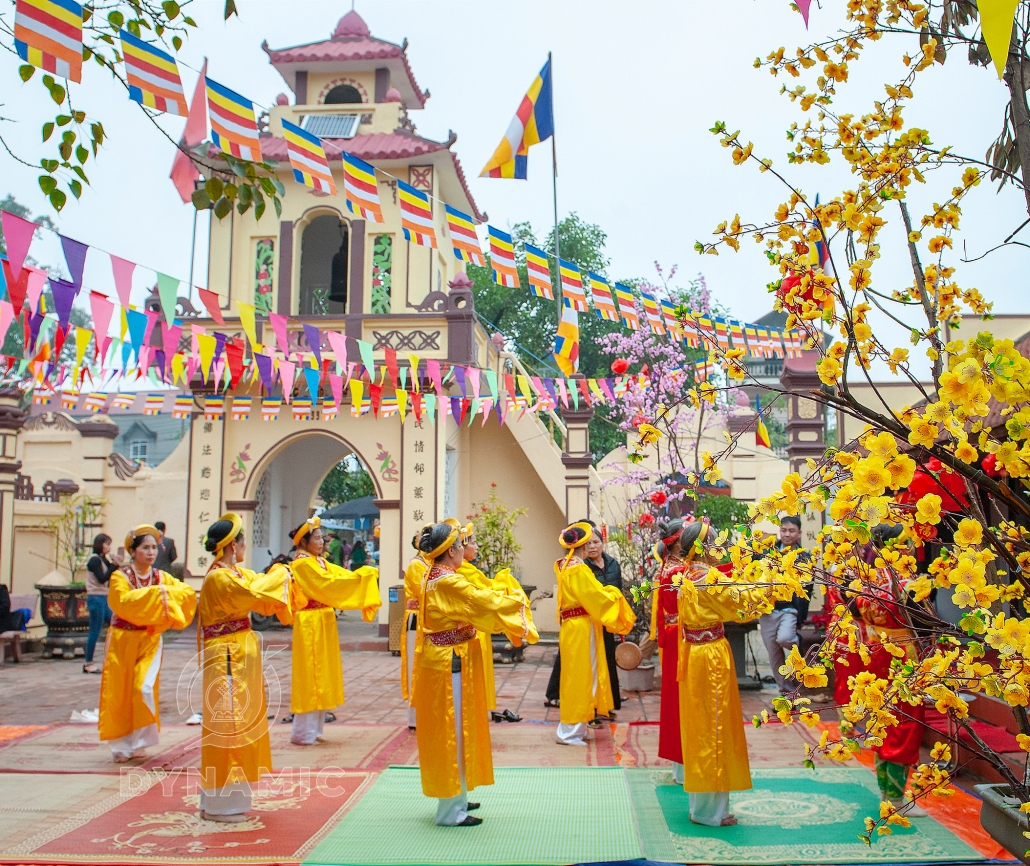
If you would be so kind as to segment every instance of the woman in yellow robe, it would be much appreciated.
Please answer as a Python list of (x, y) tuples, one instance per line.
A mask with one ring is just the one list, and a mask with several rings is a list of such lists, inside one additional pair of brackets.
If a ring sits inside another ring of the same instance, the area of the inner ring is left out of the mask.
[(192, 587), (153, 567), (162, 533), (151, 524), (134, 527), (125, 539), (125, 547), (131, 556), (131, 562), (111, 575), (108, 599), (113, 614), (108, 636), (102, 676), (98, 728), (100, 741), (108, 741), (115, 761), (120, 763), (143, 755), (145, 748), (157, 744), (159, 737), (159, 691), (162, 650), (161, 634), (168, 629), (183, 629), (191, 622), (196, 610), (196, 594)]
[(200, 806), (202, 819), (230, 823), (243, 822), (251, 807), (251, 784), (272, 770), (260, 636), (251, 629), (249, 614), (276, 615), (287, 623), (290, 617), (289, 572), (282, 568), (271, 575), (257, 574), (238, 565), (244, 558), (245, 544), (240, 515), (229, 512), (209, 527), (204, 547), (216, 556), (203, 583), (198, 608), (198, 642), (202, 642), (203, 695)]
[(604, 652), (603, 633), (605, 629), (615, 634), (628, 634), (637, 618), (619, 588), (601, 584), (577, 552), (588, 542), (594, 531), (589, 522), (571, 524), (560, 535), (559, 542), (568, 552), (565, 558), (556, 562), (554, 567), (557, 580), (557, 604), (560, 624), (559, 637), (559, 653), (561, 658), (560, 687), (560, 719), (555, 738), (559, 744), (585, 746), (588, 724), (599, 715), (606, 715), (615, 707)]
[[(767, 607), (763, 590), (730, 585), (731, 580), (712, 568), (692, 568), (684, 572), (678, 600), (679, 653), (677, 666), (684, 786), (690, 797), (690, 821), (708, 826), (731, 826), (737, 821), (729, 811), (729, 792), (752, 788), (737, 677), (731, 649), (725, 635), (723, 622), (741, 622), (757, 618)], [(703, 549), (710, 527), (707, 519), (684, 526), (678, 541), (670, 544), (670, 554), (685, 560), (691, 558), (699, 565), (712, 562)], [(713, 577), (718, 583), (708, 583)]]
[(416, 648), (414, 700), (420, 722), (416, 730), (423, 794), (439, 799), (435, 823), (447, 826), (475, 826), (482, 821), (468, 813), (480, 805), (468, 801), (468, 791), (493, 783), (493, 773), (482, 646), (475, 632), (503, 632), (517, 647), (524, 640), (534, 644), (538, 638), (526, 602), (493, 588), (483, 588), (456, 572), (465, 559), (457, 521), (424, 527), (418, 547), (433, 564), (423, 583)]
[(322, 737), (325, 713), (344, 703), (344, 684), (335, 610), (361, 610), (364, 621), (372, 623), (381, 604), (378, 582), (378, 569), (366, 565), (352, 572), (327, 561), (322, 555), (326, 539), (316, 516), (303, 523), (292, 536), (298, 551), (292, 565), (294, 606), (292, 652), (291, 710), (294, 714), (291, 742), (300, 745), (311, 745)]
[(403, 638), (400, 642), (402, 696), (408, 703), (408, 727), (414, 730), (417, 717), (413, 700), (413, 673), (419, 605), (422, 582), (430, 566), (421, 553), (417, 550), (418, 534), (412, 538), (412, 545), (416, 550), (416, 555), (407, 566), (404, 576), (405, 621)]

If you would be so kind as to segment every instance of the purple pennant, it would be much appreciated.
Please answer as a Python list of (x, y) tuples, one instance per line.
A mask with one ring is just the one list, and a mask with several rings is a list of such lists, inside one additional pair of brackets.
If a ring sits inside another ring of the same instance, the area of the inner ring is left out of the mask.
[(41, 326), (45, 317), (43, 314), (37, 313), (33, 313), (30, 317), (29, 321), (30, 329), (31, 349), (35, 347), (40, 331)]
[(212, 368), (217, 361), (221, 358), (227, 338), (225, 334), (215, 332), (216, 345), (212, 362)]
[(551, 399), (552, 404), (556, 409), (558, 405), (558, 400), (554, 386), (553, 379), (547, 378), (542, 381)]
[(452, 369), (461, 390), (462, 398), (467, 399), (466, 377), (465, 368), (458, 366), (454, 366)]
[(320, 330), (315, 326), (304, 322), (303, 327), (308, 344), (315, 356), (320, 370), (322, 363), (320, 351), (322, 336)]
[(270, 394), (273, 386), (272, 369), (273, 358), (260, 353), (255, 353), (254, 357), (262, 383), (266, 390), (266, 392)]
[(456, 423), (460, 426), (461, 422), (461, 398), (455, 396), (450, 397), (451, 413)]
[(72, 305), (80, 287), (74, 283), (52, 278), (49, 281), (54, 300), (55, 308), (62, 329), (67, 330), (69, 324)]
[(60, 235), (62, 247), (71, 278), (71, 282), (77, 292), (81, 287), (85, 260), (89, 246), (66, 236)]
[(154, 364), (160, 371), (162, 381), (165, 381), (166, 369), (166, 355), (164, 351), (160, 349), (155, 349), (154, 354)]

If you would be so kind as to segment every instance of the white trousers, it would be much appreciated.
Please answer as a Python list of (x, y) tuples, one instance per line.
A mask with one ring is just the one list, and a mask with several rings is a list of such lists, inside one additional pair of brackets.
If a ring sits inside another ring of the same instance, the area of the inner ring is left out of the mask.
[(417, 632), (409, 627), (405, 632), (406, 648), (406, 656), (407, 678), (409, 693), (409, 704), (407, 712), (407, 723), (409, 728), (414, 728), (416, 725), (416, 710), (412, 702), (414, 681), (413, 679), (416, 639)]
[(710, 826), (721, 826), (722, 822), (729, 814), (729, 792), (712, 792), (708, 793), (689, 793), (690, 819), (695, 823)]
[(681, 763), (672, 762), (672, 767), (673, 777), (676, 784), (680, 785), (684, 785), (684, 765)]
[(317, 738), (321, 737), (323, 732), (325, 713), (324, 709), (303, 713), (295, 713), (292, 725), (291, 742), (300, 745), (309, 745), (315, 743)]
[(159, 732), (156, 723), (138, 729), (123, 737), (108, 741), (114, 758), (123, 760), (140, 755), (135, 754), (148, 746), (156, 746), (159, 741)]
[(797, 631), (797, 610), (791, 609), (775, 610), (761, 616), (759, 623), (761, 635), (768, 654), (773, 675), (780, 692), (785, 693), (792, 690), (794, 686), (788, 685), (786, 677), (779, 670), (791, 648), (799, 642)]
[(231, 784), (219, 789), (207, 790), (202, 788), (200, 795), (200, 810), (211, 815), (227, 815), (244, 814), (250, 811), (252, 803), (252, 790), (249, 782), (243, 780)]
[[(578, 746), (585, 746), (588, 729), (588, 724), (584, 722), (573, 724), (568, 724), (559, 722), (556, 733), (556, 742), (560, 744)], [(596, 702), (597, 684), (597, 653), (595, 633), (591, 627), (590, 636), (590, 646), (592, 689), (592, 694)]]
[(435, 823), (442, 826), (455, 826), (461, 823), (468, 815), (467, 808), (468, 804), (463, 747), (462, 692), (462, 672), (452, 672), (452, 689), (457, 749), (457, 762), (461, 787), (461, 793), (457, 796), (438, 800), (438, 806)]

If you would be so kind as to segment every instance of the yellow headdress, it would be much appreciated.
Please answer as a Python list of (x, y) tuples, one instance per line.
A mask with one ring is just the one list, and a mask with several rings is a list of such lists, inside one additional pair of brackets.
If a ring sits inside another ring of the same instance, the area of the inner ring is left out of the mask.
[(136, 537), (147, 535), (154, 537), (156, 541), (160, 542), (163, 536), (162, 532), (154, 526), (150, 524), (141, 524), (130, 530), (125, 539), (125, 549), (130, 551), (132, 543)]
[(572, 524), (564, 529), (559, 537), (559, 544), (566, 549), (570, 551), (583, 545), (591, 538), (594, 533), (593, 527), (589, 523), (583, 522), (578, 522)]
[(460, 538), (462, 544), (465, 545), (469, 544), (473, 539), (475, 535), (475, 528), (474, 524), (470, 522), (463, 527)]
[(320, 518), (316, 516), (310, 518), (297, 530), (292, 539), (294, 546), (299, 546), (300, 542), (310, 533), (321, 526)]
[(427, 560), (434, 561), (452, 547), (455, 543), (460, 541), (461, 527), (457, 520), (449, 518), (442, 522), (450, 527), (450, 531), (447, 537), (442, 543), (432, 550), (424, 553)]
[[(230, 521), (232, 525), (230, 530), (225, 537), (215, 543), (213, 553), (216, 559), (220, 558), (224, 549), (238, 537), (243, 527), (242, 519), (237, 513), (229, 512), (220, 517), (218, 522), (225, 521)], [(206, 536), (205, 541), (205, 547), (208, 539)], [(210, 528), (207, 535), (210, 536)]]

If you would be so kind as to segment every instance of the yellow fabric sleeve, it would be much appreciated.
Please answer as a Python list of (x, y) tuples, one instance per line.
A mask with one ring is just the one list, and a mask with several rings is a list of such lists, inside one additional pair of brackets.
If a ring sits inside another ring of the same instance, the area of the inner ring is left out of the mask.
[(381, 604), (378, 583), (378, 569), (366, 565), (352, 572), (328, 562), (324, 566), (313, 556), (298, 557), (292, 564), (292, 571), (299, 593), (307, 599), (316, 601), (341, 610), (361, 610), (363, 619), (367, 622), (373, 622)]
[(116, 571), (110, 578), (108, 602), (114, 614), (136, 625), (145, 626), (150, 633), (159, 633), (171, 629), (183, 629), (193, 621), (197, 605), (196, 593), (192, 587), (161, 571), (161, 584), (133, 589), (122, 572)]
[(617, 587), (606, 586), (600, 583), (586, 564), (581, 562), (564, 571), (560, 577), (564, 599), (562, 604), (563, 608), (578, 606), (585, 608), (590, 617), (601, 624), (605, 629), (616, 634), (627, 634), (633, 627), (636, 621), (636, 616), (623, 594)]

